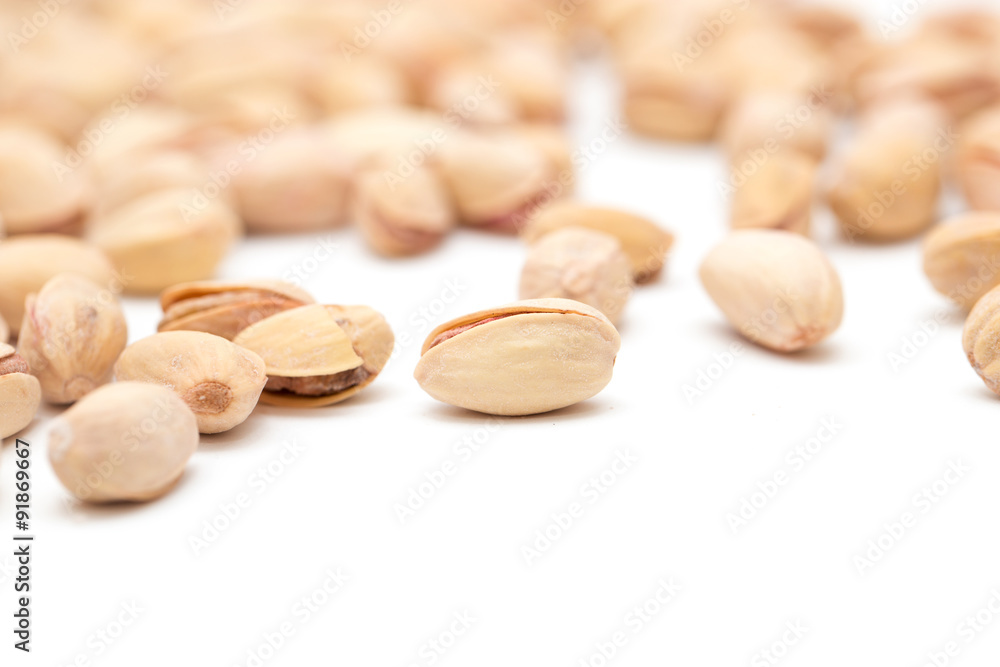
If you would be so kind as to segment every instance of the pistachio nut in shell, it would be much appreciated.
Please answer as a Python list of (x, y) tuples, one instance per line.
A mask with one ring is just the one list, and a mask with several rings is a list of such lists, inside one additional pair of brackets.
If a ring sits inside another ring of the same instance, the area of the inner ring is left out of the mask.
[(29, 374), (28, 363), (7, 343), (0, 343), (0, 439), (6, 438), (22, 430), (31, 423), (41, 402), (41, 388), (37, 378)]
[(44, 400), (55, 404), (70, 404), (96, 388), (110, 381), (114, 363), (127, 344), (127, 326), (123, 312), (114, 295), (86, 278), (75, 274), (59, 274), (47, 282), (37, 294), (29, 295), (26, 300), (26, 310), (18, 341), (18, 351), (27, 360), (32, 372), (40, 381)]
[(618, 239), (631, 264), (634, 281), (639, 284), (647, 283), (659, 276), (674, 240), (674, 236), (648, 219), (620, 210), (592, 206), (570, 201), (553, 203), (542, 210), (529, 221), (522, 234), (525, 241), (533, 243), (546, 234), (567, 227), (581, 227), (613, 235)]
[(246, 328), (235, 337), (235, 343), (259, 354), (265, 363), (268, 380), (260, 399), (262, 403), (292, 407), (315, 407), (333, 404), (349, 398), (373, 382), (388, 361), (394, 346), (394, 337), (390, 327), (381, 315), (367, 306), (338, 306), (313, 304), (282, 312)]
[(934, 228), (926, 237), (924, 243), (924, 272), (937, 291), (965, 308), (970, 308), (984, 295), (1000, 283), (1000, 212), (981, 211), (965, 213)]
[(0, 313), (8, 324), (13, 334), (17, 334), (23, 318), (25, 299), (29, 294), (38, 292), (51, 278), (60, 273), (75, 273), (88, 278), (95, 283), (113, 291), (120, 290), (127, 277), (117, 275), (106, 255), (96, 247), (74, 238), (54, 235), (26, 235), (0, 241)]
[(568, 299), (538, 299), (517, 302), (503, 307), (468, 314), (436, 328), (426, 340), (414, 376), (422, 388), (435, 399), (458, 407), (494, 415), (518, 416), (542, 413), (570, 406), (596, 395), (610, 382), (621, 340), (617, 330), (599, 310)]
[(816, 185), (817, 166), (813, 158), (789, 149), (772, 155), (767, 159), (733, 191), (729, 225), (734, 229), (757, 228), (787, 230), (809, 237), (811, 222), (811, 214)]
[(701, 280), (707, 292), (735, 329), (755, 343), (780, 352), (792, 352), (817, 344), (838, 328), (843, 317), (843, 297), (840, 279), (834, 267), (815, 243), (795, 233), (775, 230), (742, 230), (732, 232), (708, 254), (700, 269)]
[(300, 287), (278, 280), (263, 279), (237, 282), (207, 281), (178, 284), (161, 292), (160, 302), (164, 315), (158, 326), (159, 331), (191, 330), (209, 333), (231, 340), (241, 331), (250, 325), (283, 311), (314, 303), (313, 297)]
[(520, 279), (519, 295), (520, 299), (563, 298), (578, 301), (599, 309), (613, 323), (618, 321), (633, 291), (632, 272), (630, 263), (617, 238), (607, 233), (579, 227), (567, 227), (543, 236), (529, 247), (528, 254)]
[(963, 335), (963, 346), (969, 362), (992, 392), (1000, 395), (1000, 288), (994, 288), (979, 300), (970, 313), (965, 324)]
[(972, 117), (961, 127), (957, 155), (957, 161), (959, 182), (969, 206), (976, 210), (1000, 210), (1000, 188), (996, 187), (1000, 179), (1000, 106), (993, 106)]
[(770, 91), (749, 96), (737, 102), (727, 115), (720, 131), (720, 141), (731, 159), (741, 158), (747, 151), (762, 149), (771, 154), (787, 149), (799, 151), (819, 161), (825, 157), (834, 122), (833, 116), (822, 100), (808, 95)]
[(206, 333), (190, 331), (161, 332), (132, 344), (122, 353), (114, 367), (115, 378), (120, 381), (132, 381), (158, 384), (175, 392), (195, 414), (200, 433), (210, 434), (227, 431), (244, 422), (254, 409), (267, 380), (264, 362), (259, 355), (218, 336)]
[[(48, 454), (55, 473), (66, 489), (81, 501), (103, 503), (124, 501), (143, 502), (162, 496), (173, 487), (180, 478), (189, 459), (197, 449), (199, 436), (195, 415), (175, 393), (159, 385), (130, 382), (116, 382), (102, 387), (90, 393), (53, 421), (50, 432)], [(96, 476), (94, 470), (108, 471)]]

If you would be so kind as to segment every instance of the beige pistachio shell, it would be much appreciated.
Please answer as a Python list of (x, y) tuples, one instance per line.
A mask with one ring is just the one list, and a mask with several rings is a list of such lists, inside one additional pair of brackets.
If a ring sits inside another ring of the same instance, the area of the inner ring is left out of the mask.
[(590, 206), (569, 201), (554, 203), (544, 209), (527, 224), (522, 237), (531, 244), (546, 234), (567, 227), (581, 227), (613, 235), (618, 239), (631, 264), (634, 281), (640, 284), (650, 282), (659, 275), (664, 265), (666, 257), (674, 241), (674, 236), (647, 219), (619, 210)]
[(225, 203), (217, 199), (209, 199), (189, 189), (173, 189), (162, 191), (143, 197), (117, 209), (106, 216), (92, 221), (88, 233), (88, 239), (107, 254), (123, 274), (130, 277), (125, 290), (131, 293), (157, 292), (177, 283), (210, 278), (241, 232), (240, 220)]
[(120, 161), (108, 166), (98, 183), (99, 198), (95, 215), (99, 218), (122, 206), (160, 190), (180, 188), (198, 189), (204, 185), (212, 171), (206, 162), (193, 152), (174, 149), (152, 149), (147, 153), (124, 156)]
[(47, 282), (37, 294), (29, 295), (26, 300), (26, 310), (18, 341), (18, 352), (27, 360), (32, 372), (40, 381), (44, 400), (56, 404), (72, 403), (110, 380), (113, 364), (127, 344), (127, 327), (124, 315), (115, 295), (84, 277), (74, 274), (59, 274)]
[(963, 333), (963, 347), (970, 363), (992, 392), (1000, 394), (1000, 290), (994, 288), (978, 301), (968, 316)]
[(720, 141), (731, 159), (737, 163), (747, 151), (762, 148), (769, 153), (786, 150), (798, 151), (819, 161), (824, 158), (833, 128), (834, 119), (825, 101), (812, 96), (785, 92), (765, 92), (743, 98), (729, 111), (720, 131)]
[(4, 343), (0, 343), (0, 439), (4, 439), (21, 431), (31, 423), (39, 407), (41, 399), (41, 388), (37, 378), (29, 374), (28, 364), (23, 358), (16, 354), (14, 348)]
[(159, 331), (189, 330), (209, 333), (231, 340), (243, 329), (277, 313), (314, 302), (313, 297), (298, 286), (278, 280), (252, 280), (237, 282), (210, 281), (186, 283), (163, 290), (160, 300), (164, 315), (158, 327)]
[(521, 274), (519, 294), (520, 299), (561, 298), (570, 299), (584, 303), (600, 310), (613, 323), (618, 321), (633, 291), (632, 271), (630, 263), (617, 238), (604, 232), (578, 227), (567, 227), (543, 236), (529, 247), (527, 259)]
[(617, 330), (600, 311), (581, 303), (564, 299), (540, 299), (524, 301), (458, 318), (435, 329), (426, 340), (414, 376), (422, 388), (435, 399), (455, 406), (489, 414), (515, 416), (542, 413), (570, 406), (596, 395), (610, 382), (616, 357), (621, 341)]
[(316, 304), (285, 311), (244, 329), (234, 339), (235, 343), (259, 354), (265, 362), (268, 381), (260, 400), (265, 403), (293, 407), (315, 407), (333, 404), (349, 398), (373, 382), (390, 357), (394, 344), (392, 331), (382, 316), (367, 306), (325, 306)]
[(267, 380), (264, 362), (257, 354), (220, 337), (206, 333), (190, 331), (176, 331), (156, 334), (132, 344), (123, 352), (114, 367), (116, 380), (144, 382), (162, 385), (177, 394), (195, 414), (200, 432), (208, 434), (227, 431), (244, 422), (254, 409)]
[(937, 227), (928, 234), (924, 243), (924, 271), (936, 290), (962, 306), (970, 308), (984, 295), (1000, 283), (1000, 212), (983, 212), (965, 213)]
[(733, 193), (730, 224), (733, 229), (759, 228), (791, 231), (809, 237), (811, 221), (811, 210), (817, 183), (817, 166), (812, 157), (788, 149), (769, 156)]
[(162, 496), (178, 482), (188, 461), (198, 447), (199, 435), (195, 415), (175, 393), (159, 385), (131, 382), (117, 382), (102, 387), (83, 398), (54, 421), (50, 433), (48, 454), (55, 473), (66, 489), (81, 501), (103, 503), (123, 501), (142, 502)]
[(791, 232), (772, 230), (742, 230), (733, 232), (709, 253), (700, 269), (701, 280), (706, 290), (734, 328), (755, 343), (780, 352), (797, 351), (819, 343), (839, 327), (844, 312), (841, 282), (833, 266), (815, 243)]
[(96, 247), (74, 238), (58, 235), (26, 235), (0, 241), (0, 313), (16, 336), (25, 313), (24, 306), (27, 295), (38, 292), (51, 278), (60, 273), (74, 273), (88, 278), (93, 282), (112, 291), (120, 290), (124, 277), (119, 279), (107, 257)]

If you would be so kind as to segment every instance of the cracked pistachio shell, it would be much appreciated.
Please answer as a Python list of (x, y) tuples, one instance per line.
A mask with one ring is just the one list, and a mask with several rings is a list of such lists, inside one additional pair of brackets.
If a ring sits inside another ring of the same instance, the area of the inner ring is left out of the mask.
[(114, 367), (115, 378), (120, 381), (133, 381), (157, 384), (174, 391), (195, 414), (200, 432), (207, 434), (225, 432), (244, 422), (254, 409), (267, 380), (264, 362), (257, 354), (220, 337), (206, 333), (190, 331), (175, 331), (156, 334), (132, 344), (121, 355)]
[(435, 329), (426, 340), (414, 376), (424, 391), (439, 401), (474, 411), (503, 416), (518, 416), (542, 413), (570, 406), (594, 396), (610, 382), (621, 339), (615, 327), (600, 311), (581, 303), (565, 299), (538, 299), (522, 301), (458, 318)]
[(259, 354), (265, 363), (268, 380), (259, 401), (267, 404), (292, 407), (318, 407), (340, 402), (356, 394), (374, 381), (391, 356), (395, 341), (390, 327), (381, 315), (367, 306), (335, 306), (314, 304), (282, 312), (244, 329), (234, 339), (235, 343)]
[(44, 400), (56, 404), (70, 404), (111, 380), (113, 364), (127, 344), (127, 327), (123, 312), (114, 294), (83, 277), (73, 274), (61, 274), (49, 280), (38, 293), (27, 297), (25, 314), (18, 341), (18, 351), (27, 360), (32, 372), (40, 381)]
[(813, 158), (789, 149), (769, 156), (747, 180), (736, 187), (732, 197), (730, 224), (733, 229), (779, 229), (809, 236), (811, 221), (811, 213), (816, 184), (817, 166)]
[(198, 447), (199, 435), (195, 415), (175, 393), (159, 385), (131, 382), (118, 382), (103, 386), (83, 398), (54, 421), (49, 436), (49, 459), (58, 478), (67, 490), (82, 501), (97, 503), (126, 501), (141, 502), (160, 497), (170, 490), (180, 478), (188, 461)]
[(755, 343), (780, 352), (792, 352), (816, 345), (839, 327), (844, 312), (841, 282), (833, 266), (815, 243), (791, 232), (772, 230), (742, 230), (733, 232), (709, 253), (700, 269), (701, 280), (707, 292), (735, 329)]
[(964, 307), (970, 308), (989, 291), (1000, 283), (1000, 212), (987, 212), (983, 211), (964, 214), (933, 229), (927, 236), (924, 243), (924, 271), (937, 291)]
[(0, 343), (0, 439), (4, 439), (21, 431), (31, 423), (39, 407), (41, 400), (41, 388), (37, 378), (29, 374), (28, 363), (15, 352), (14, 348), (5, 343)]
[(191, 330), (213, 334), (231, 341), (241, 331), (250, 325), (283, 311), (314, 303), (313, 297), (304, 290), (292, 284), (277, 280), (253, 280), (237, 282), (210, 281), (185, 283), (168, 288), (161, 293), (160, 302), (164, 315), (158, 327), (159, 331)]
[(963, 332), (963, 346), (969, 362), (992, 392), (1000, 394), (1000, 288), (995, 288), (980, 299), (970, 313)]
[(647, 219), (619, 210), (589, 206), (570, 201), (555, 203), (545, 208), (530, 221), (521, 235), (529, 243), (534, 243), (543, 236), (557, 230), (569, 227), (581, 227), (613, 235), (618, 239), (631, 264), (634, 281), (640, 284), (650, 282), (660, 274), (674, 240), (674, 236)]
[(617, 238), (609, 234), (584, 228), (567, 227), (543, 236), (529, 247), (527, 259), (522, 271), (519, 295), (520, 299), (563, 298), (578, 301), (598, 309), (614, 323), (618, 321), (633, 290), (631, 265)]
[(26, 297), (32, 293), (36, 293), (53, 277), (63, 272), (78, 274), (87, 278), (99, 285), (111, 289), (117, 279), (114, 269), (106, 256), (98, 248), (74, 238), (58, 235), (25, 235), (0, 241), (0, 313), (7, 322), (12, 331), (16, 335), (22, 322)]

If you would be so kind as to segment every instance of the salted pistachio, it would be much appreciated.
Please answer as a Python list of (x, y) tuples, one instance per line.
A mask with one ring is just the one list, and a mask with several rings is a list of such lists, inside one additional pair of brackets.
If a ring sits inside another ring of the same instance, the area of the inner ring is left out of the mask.
[(423, 253), (437, 246), (457, 223), (454, 210), (443, 183), (435, 171), (424, 166), (416, 167), (407, 176), (396, 179), (391, 178), (389, 168), (375, 166), (360, 173), (356, 179), (353, 197), (354, 216), (362, 234), (370, 247), (380, 254), (388, 256), (405, 256)]
[(629, 260), (616, 236), (583, 227), (566, 227), (543, 236), (530, 245), (526, 262), (521, 273), (519, 299), (561, 298), (578, 301), (598, 309), (613, 323), (618, 321), (633, 291), (632, 270)]
[(740, 333), (755, 343), (780, 352), (797, 351), (819, 343), (839, 327), (843, 313), (843, 299), (840, 279), (834, 267), (816, 244), (792, 232), (773, 230), (742, 230), (733, 232), (710, 252), (701, 266), (700, 277), (707, 292), (729, 321)]
[(913, 236), (923, 231), (935, 221), (942, 182), (942, 162), (952, 142), (947, 120), (936, 104), (913, 99), (898, 99), (874, 107), (860, 120), (858, 130), (835, 166), (829, 197), (830, 204), (848, 238), (875, 241), (895, 241)]
[(787, 150), (796, 150), (812, 157), (818, 161), (824, 158), (833, 128), (833, 116), (824, 100), (815, 95), (806, 95), (789, 92), (765, 92), (747, 96), (737, 102), (727, 114), (720, 130), (720, 142), (733, 162), (738, 162), (749, 151), (762, 149), (768, 155)]
[(25, 311), (25, 300), (29, 294), (38, 292), (52, 278), (60, 273), (75, 273), (111, 290), (120, 290), (127, 278), (116, 273), (106, 255), (99, 249), (78, 239), (60, 235), (25, 235), (0, 241), (0, 315), (5, 319), (14, 335), (18, 333)]
[(654, 280), (661, 272), (668, 253), (674, 242), (674, 236), (648, 219), (624, 211), (587, 205), (572, 201), (556, 202), (545, 208), (529, 221), (522, 234), (525, 242), (534, 243), (544, 235), (566, 227), (581, 227), (609, 234), (618, 239), (631, 264), (633, 280), (640, 285)]
[(159, 333), (136, 342), (126, 348), (114, 366), (115, 378), (119, 381), (134, 381), (161, 385), (175, 392), (195, 414), (200, 433), (211, 434), (227, 431), (244, 422), (255, 407), (267, 381), (264, 362), (259, 355), (218, 336), (194, 331), (176, 331)]
[(158, 292), (177, 283), (210, 278), (232, 245), (242, 233), (239, 219), (229, 206), (217, 199), (209, 199), (197, 191), (188, 189), (169, 189), (145, 196), (90, 222), (87, 239), (105, 252), (119, 270), (131, 278), (124, 288), (130, 293)]
[(928, 234), (924, 242), (924, 272), (937, 291), (964, 307), (970, 308), (984, 295), (1000, 283), (1000, 212), (981, 211), (963, 214), (939, 225)]
[(163, 291), (160, 297), (160, 302), (164, 315), (158, 326), (159, 332), (186, 330), (205, 332), (230, 340), (247, 327), (280, 312), (315, 302), (313, 297), (300, 287), (277, 280), (252, 280), (236, 282), (212, 281), (186, 283), (173, 286)]
[(72, 403), (110, 380), (113, 364), (127, 344), (127, 326), (123, 312), (113, 293), (82, 276), (64, 273), (50, 279), (38, 293), (29, 295), (26, 300), (26, 309), (18, 341), (18, 352), (27, 360), (32, 372), (40, 381), (44, 400), (56, 404)]
[(501, 307), (469, 314), (437, 327), (426, 339), (414, 376), (424, 391), (439, 401), (470, 410), (502, 416), (518, 416), (542, 413), (570, 406), (595, 396), (610, 382), (621, 339), (615, 327), (600, 311), (585, 304), (565, 299), (539, 299), (521, 301)]
[(29, 366), (24, 358), (17, 354), (14, 348), (4, 342), (0, 342), (0, 439), (6, 438), (22, 430), (32, 422), (41, 402), (41, 388), (37, 378), (30, 374)]
[(1000, 190), (997, 186), (1000, 181), (1000, 106), (994, 106), (987, 109), (969, 119), (960, 129), (957, 156), (957, 163), (959, 182), (969, 206), (976, 210), (1000, 210)]
[(816, 186), (817, 165), (813, 158), (788, 148), (768, 156), (746, 180), (733, 189), (730, 219), (730, 224), (733, 229), (757, 228), (787, 230), (809, 237), (812, 204)]
[(292, 407), (317, 407), (337, 403), (354, 395), (373, 382), (388, 361), (394, 347), (394, 336), (388, 324), (380, 314), (366, 306), (337, 306), (316, 304), (293, 309), (274, 315), (243, 330), (234, 339), (235, 343), (259, 354), (265, 362), (268, 380), (259, 401), (267, 404)]
[(173, 391), (158, 385), (134, 382), (116, 382), (104, 386), (87, 395), (54, 421), (49, 436), (49, 459), (58, 478), (67, 490), (80, 500), (93, 503), (125, 502), (142, 502), (157, 498), (168, 492), (179, 480), (189, 459), (197, 449), (199, 438), (197, 422), (194, 413)]
[(1000, 289), (994, 288), (986, 293), (973, 307), (966, 321), (963, 333), (963, 346), (969, 362), (993, 393), (1000, 394)]

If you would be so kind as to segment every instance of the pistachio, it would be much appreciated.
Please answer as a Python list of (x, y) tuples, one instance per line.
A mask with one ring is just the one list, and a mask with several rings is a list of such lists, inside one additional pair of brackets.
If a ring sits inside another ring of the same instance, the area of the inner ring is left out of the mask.
[(709, 253), (700, 269), (701, 280), (707, 292), (732, 325), (751, 341), (768, 348), (782, 352), (797, 351), (817, 344), (840, 326), (843, 313), (843, 298), (840, 280), (833, 266), (815, 243), (791, 232), (774, 230), (743, 230), (733, 232)]
[(769, 156), (759, 166), (733, 193), (730, 221), (732, 229), (756, 228), (788, 230), (808, 237), (810, 228), (812, 203), (816, 184), (816, 164), (812, 158), (790, 149)]
[(268, 380), (260, 399), (263, 403), (293, 407), (315, 407), (333, 404), (351, 397), (373, 382), (388, 361), (394, 347), (394, 337), (389, 326), (381, 315), (367, 306), (340, 306), (308, 305), (274, 315), (243, 330), (234, 339), (235, 343), (259, 354), (265, 362)]
[(119, 382), (106, 385), (87, 395), (54, 421), (49, 438), (49, 458), (57, 476), (66, 489), (80, 500), (95, 503), (124, 501), (143, 502), (162, 496), (173, 487), (180, 478), (188, 461), (197, 448), (199, 437), (196, 416), (175, 393), (161, 386), (145, 383)]
[(227, 431), (244, 422), (255, 407), (267, 380), (264, 362), (257, 354), (220, 337), (206, 333), (190, 331), (176, 331), (155, 334), (130, 345), (121, 355), (114, 367), (116, 380), (144, 382), (161, 385), (175, 392), (194, 413), (201, 433), (210, 434)]
[(531, 143), (545, 155), (552, 166), (560, 184), (564, 187), (563, 194), (571, 194), (575, 186), (574, 165), (573, 167), (574, 152), (565, 129), (557, 125), (542, 123), (526, 123), (517, 125), (513, 128), (516, 133)]
[(949, 146), (946, 131), (947, 120), (936, 105), (916, 100), (903, 99), (882, 104), (868, 111), (861, 121), (859, 130), (836, 166), (833, 184), (829, 194), (830, 203), (849, 239), (859, 237), (874, 241), (891, 241), (906, 238), (922, 232), (936, 220), (938, 198), (941, 190), (943, 153)]
[(503, 416), (518, 416), (542, 413), (570, 406), (597, 395), (610, 381), (621, 341), (617, 330), (600, 311), (584, 304), (566, 299), (539, 299), (522, 301), (458, 318), (436, 328), (425, 341), (414, 375), (423, 390), (439, 401), (474, 411)]
[(924, 271), (937, 291), (964, 307), (970, 308), (984, 295), (1000, 283), (1000, 212), (968, 212), (931, 230), (924, 241)]
[(95, 247), (77, 239), (58, 235), (27, 235), (0, 241), (0, 313), (9, 325), (13, 334), (17, 334), (25, 312), (24, 306), (27, 295), (38, 292), (51, 278), (60, 273), (73, 273), (86, 277), (98, 285), (119, 287), (120, 283), (127, 282), (127, 277), (118, 278), (111, 264), (103, 253)]
[(7, 343), (10, 339), (10, 329), (8, 325), (0, 313), (0, 343)]
[(161, 190), (180, 188), (197, 188), (202, 186), (210, 169), (203, 160), (191, 152), (174, 149), (151, 149), (148, 153), (137, 155), (127, 155), (106, 169), (98, 183), (99, 199), (94, 215), (100, 217), (123, 205)]
[(728, 113), (722, 126), (720, 140), (731, 159), (742, 158), (749, 150), (762, 149), (771, 154), (786, 150), (800, 151), (818, 161), (824, 158), (833, 128), (833, 117), (823, 100), (813, 96), (782, 92), (766, 92), (748, 96), (739, 101)]
[(650, 282), (660, 274), (674, 239), (672, 235), (647, 219), (622, 211), (585, 205), (575, 202), (568, 201), (555, 203), (545, 208), (527, 224), (522, 234), (527, 243), (533, 243), (546, 234), (567, 227), (581, 227), (613, 235), (618, 239), (631, 264), (634, 281), (639, 284)]
[(994, 288), (985, 294), (974, 306), (967, 319), (963, 334), (963, 347), (970, 363), (992, 392), (1000, 394), (1000, 289)]
[(961, 129), (957, 159), (958, 172), (960, 184), (970, 207), (976, 210), (1000, 210), (1000, 190), (995, 186), (1000, 179), (1000, 107), (992, 107), (971, 118)]
[(195, 282), (176, 285), (163, 291), (160, 298), (164, 316), (158, 327), (159, 331), (191, 330), (213, 334), (232, 341), (238, 333), (247, 327), (280, 312), (315, 302), (312, 296), (297, 286), (277, 280), (257, 280), (240, 282)]
[(581, 302), (598, 309), (613, 323), (618, 320), (633, 290), (631, 265), (617, 238), (606, 233), (584, 228), (566, 227), (543, 236), (530, 246), (527, 259), (521, 275), (519, 298), (523, 300), (545, 298), (564, 298)]
[(397, 182), (390, 183), (385, 170), (371, 169), (360, 174), (355, 184), (354, 201), (355, 218), (366, 241), (378, 253), (389, 256), (413, 255), (428, 251), (439, 244), (456, 223), (455, 215), (441, 180), (433, 170), (422, 166), (414, 169), (413, 173)]
[(240, 234), (239, 219), (227, 205), (219, 200), (201, 199), (194, 190), (170, 189), (145, 196), (117, 209), (106, 216), (92, 221), (87, 238), (106, 253), (120, 270), (131, 277), (125, 291), (133, 293), (157, 292), (180, 282), (210, 278), (232, 244)]
[(60, 274), (49, 280), (37, 294), (29, 295), (26, 300), (26, 310), (18, 342), (18, 351), (28, 361), (33, 373), (40, 381), (44, 400), (56, 404), (72, 403), (110, 380), (113, 364), (127, 344), (127, 327), (123, 313), (114, 295), (86, 278), (73, 274)]
[(24, 358), (17, 354), (14, 348), (4, 343), (0, 343), (0, 439), (4, 439), (26, 428), (33, 420), (41, 401), (41, 388), (37, 378), (29, 374), (29, 367)]
[(400, 71), (377, 58), (355, 58), (348, 67), (343, 67), (339, 52), (335, 61), (323, 61), (312, 74), (306, 92), (314, 99), (327, 117), (353, 110), (406, 104), (411, 96), (408, 83)]

